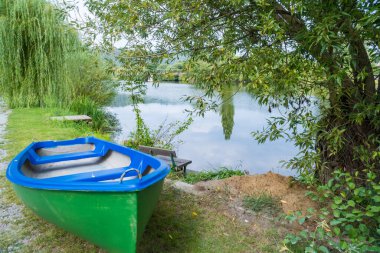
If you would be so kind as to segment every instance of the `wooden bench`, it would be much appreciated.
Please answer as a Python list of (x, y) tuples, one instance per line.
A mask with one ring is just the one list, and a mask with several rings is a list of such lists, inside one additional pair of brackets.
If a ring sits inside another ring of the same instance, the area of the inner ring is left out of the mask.
[(66, 116), (60, 116), (50, 117), (51, 120), (65, 121), (69, 121), (80, 122), (78, 121), (91, 122), (92, 120), (92, 118), (86, 115), (70, 115)]
[(152, 147), (139, 145), (139, 151), (155, 156), (169, 164), (173, 169), (182, 170), (183, 170), (184, 175), (186, 175), (186, 166), (193, 162), (190, 160), (183, 159), (179, 158), (177, 158), (176, 153), (175, 151), (171, 150)]

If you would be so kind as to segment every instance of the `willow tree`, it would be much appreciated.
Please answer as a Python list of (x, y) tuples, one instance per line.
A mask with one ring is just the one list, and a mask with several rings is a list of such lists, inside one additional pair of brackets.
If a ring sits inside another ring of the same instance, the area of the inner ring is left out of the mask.
[(65, 25), (64, 17), (60, 11), (53, 5), (44, 0), (0, 0), (0, 83), (1, 93), (11, 107), (30, 106), (61, 105), (67, 104), (72, 97), (72, 88), (68, 78), (66, 59), (69, 53), (76, 50), (80, 47), (80, 42), (78, 38), (78, 34), (72, 29)]
[(233, 83), (255, 94), (261, 104), (268, 106), (270, 111), (280, 107), (282, 116), (271, 118), (267, 128), (253, 135), (261, 142), (284, 137), (294, 141), (300, 150), (300, 155), (289, 161), (288, 166), (297, 168), (302, 172), (315, 172), (323, 183), (329, 178), (332, 171), (338, 168), (351, 172), (357, 172), (364, 174), (366, 170), (380, 171), (380, 154), (379, 150), (380, 136), (380, 88), (376, 85), (375, 77), (378, 72), (380, 29), (380, 3), (376, 0), (360, 1), (356, 0), (312, 1), (274, 0), (267, 1), (255, 0), (188, 1), (182, 0), (138, 1), (88, 0), (89, 9), (99, 17), (105, 40), (111, 42), (123, 39), (126, 44), (124, 50), (127, 54), (120, 53), (119, 62), (124, 63), (119, 72), (128, 72), (128, 78), (133, 79), (134, 74), (149, 76), (150, 69), (146, 67), (146, 61), (151, 62), (178, 55), (185, 55), (190, 59), (187, 68), (191, 68), (199, 61), (208, 63), (211, 67), (207, 73), (200, 72), (197, 78), (205, 90), (205, 96), (191, 99), (203, 110), (211, 105), (204, 99), (210, 96), (225, 83)]

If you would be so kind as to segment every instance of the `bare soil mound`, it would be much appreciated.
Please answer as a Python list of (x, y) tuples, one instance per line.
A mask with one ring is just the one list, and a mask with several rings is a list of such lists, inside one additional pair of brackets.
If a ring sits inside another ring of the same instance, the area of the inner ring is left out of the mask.
[(211, 192), (216, 191), (220, 192), (221, 191), (228, 192), (229, 195), (235, 196), (241, 198), (245, 196), (248, 196), (264, 194), (269, 194), (276, 198), (280, 201), (282, 208), (285, 213), (289, 213), (298, 210), (305, 214), (308, 208), (317, 208), (316, 203), (309, 198), (305, 196), (306, 192), (311, 190), (296, 182), (290, 177), (284, 176), (270, 172), (264, 174), (256, 175), (236, 176), (226, 179), (200, 182), (195, 185), (196, 189), (200, 191), (206, 191)]

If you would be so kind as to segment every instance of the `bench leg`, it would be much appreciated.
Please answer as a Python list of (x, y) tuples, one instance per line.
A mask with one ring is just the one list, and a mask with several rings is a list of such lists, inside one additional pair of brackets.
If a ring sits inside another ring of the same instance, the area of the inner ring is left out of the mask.
[(188, 166), (184, 166), (183, 173), (184, 177), (186, 177), (186, 167)]

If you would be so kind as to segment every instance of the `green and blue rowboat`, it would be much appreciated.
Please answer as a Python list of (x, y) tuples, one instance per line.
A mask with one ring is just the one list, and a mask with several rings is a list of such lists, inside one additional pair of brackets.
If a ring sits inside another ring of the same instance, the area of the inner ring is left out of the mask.
[(135, 252), (138, 243), (155, 207), (162, 188), (164, 179), (170, 170), (169, 166), (163, 162), (151, 156), (132, 149), (92, 137), (61, 141), (46, 141), (32, 143), (12, 160), (7, 170), (7, 177), (13, 184), (15, 192), (26, 205), (42, 218), (105, 249), (110, 252)]

